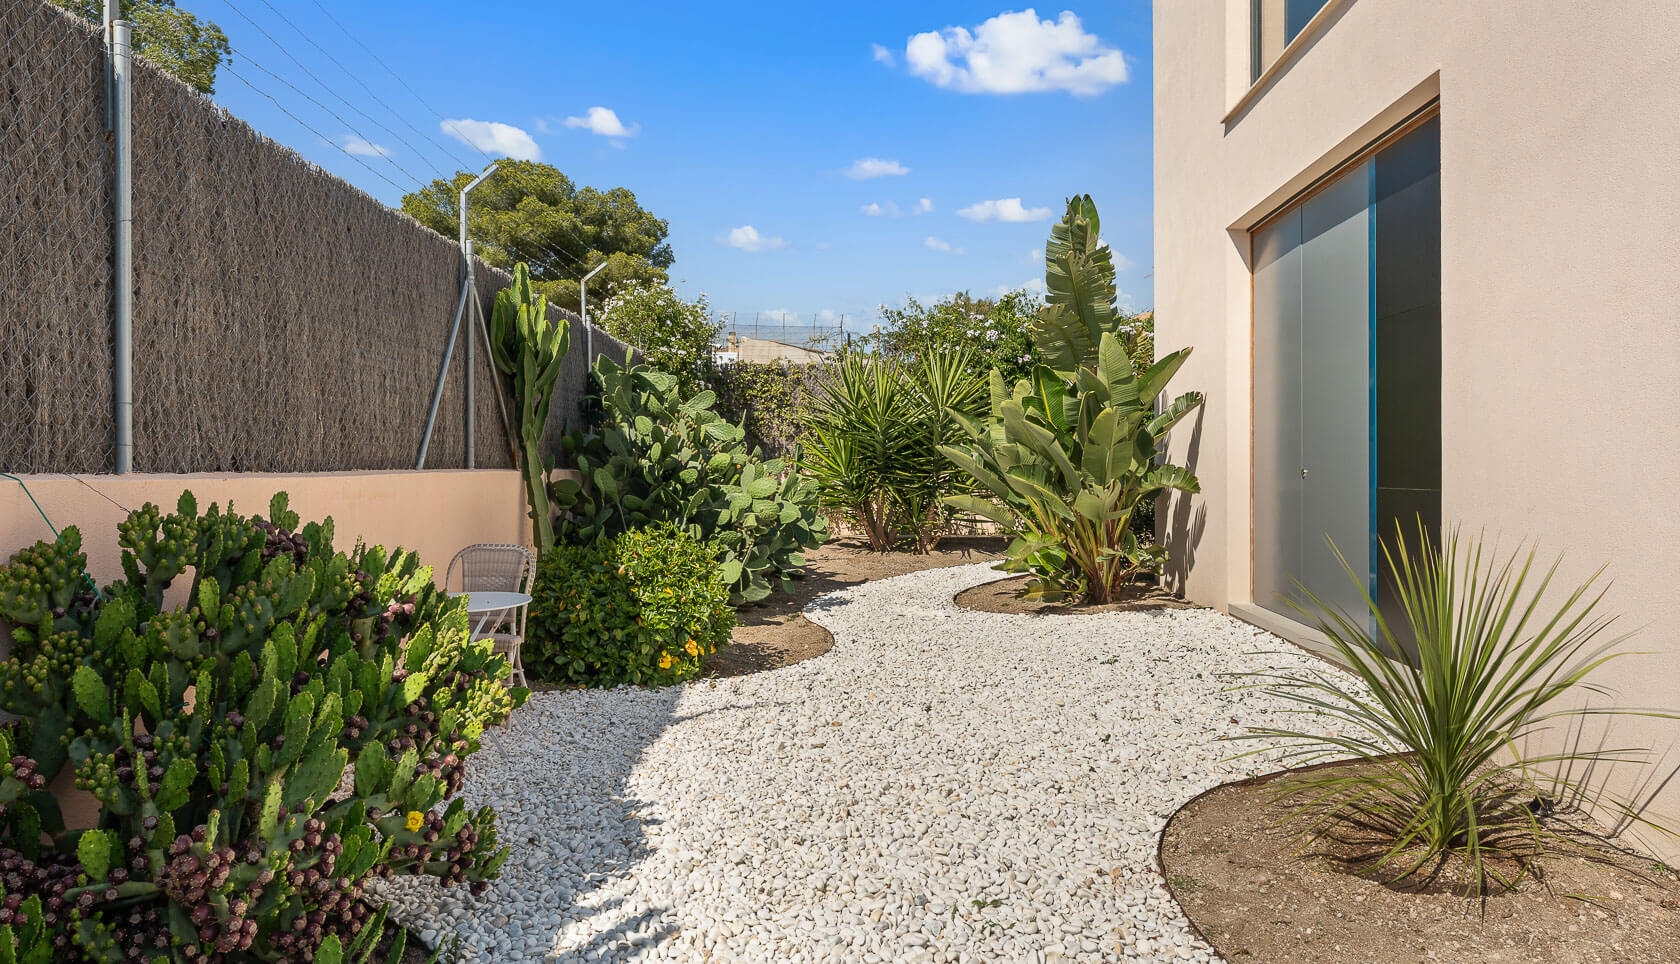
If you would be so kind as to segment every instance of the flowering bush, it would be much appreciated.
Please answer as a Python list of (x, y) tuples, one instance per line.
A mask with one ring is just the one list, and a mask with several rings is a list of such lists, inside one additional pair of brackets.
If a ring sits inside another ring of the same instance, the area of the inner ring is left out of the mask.
[(720, 575), (718, 544), (697, 539), (669, 523), (653, 527), (629, 530), (612, 539), (585, 545), (562, 545), (546, 553), (539, 562), (525, 646), (527, 668), (543, 680), (597, 686), (625, 683), (667, 685), (695, 677), (705, 657), (728, 643), (735, 623), (729, 588)]
[(712, 343), (723, 326), (712, 319), (710, 308), (704, 294), (695, 302), (685, 302), (669, 286), (626, 283), (613, 288), (597, 320), (603, 329), (635, 348), (646, 364), (676, 376), (685, 391), (694, 392), (710, 368)]
[(1008, 385), (1029, 374), (1036, 359), (1027, 327), (1042, 305), (1042, 299), (1027, 290), (1009, 292), (998, 299), (974, 298), (963, 292), (925, 306), (912, 297), (900, 308), (881, 307), (881, 327), (875, 347), (880, 353), (914, 362), (965, 348), (972, 354), (974, 372), (983, 375), (994, 368), (1002, 372)]

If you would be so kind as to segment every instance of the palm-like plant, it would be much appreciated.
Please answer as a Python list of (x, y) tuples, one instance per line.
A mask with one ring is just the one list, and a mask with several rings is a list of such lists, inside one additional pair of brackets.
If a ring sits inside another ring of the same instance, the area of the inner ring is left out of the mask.
[[(1462, 858), (1468, 893), (1484, 893), (1489, 882), (1513, 886), (1553, 837), (1540, 819), (1553, 798), (1585, 792), (1566, 772), (1583, 764), (1641, 761), (1643, 750), (1574, 747), (1526, 757), (1521, 748), (1541, 730), (1591, 716), (1633, 714), (1674, 718), (1670, 713), (1583, 704), (1581, 697), (1611, 695), (1588, 678), (1627, 636), (1607, 636), (1614, 617), (1599, 616), (1602, 568), (1557, 605), (1546, 599), (1561, 558), (1535, 580), (1535, 549), (1500, 557), (1479, 539), (1465, 542), (1455, 528), (1438, 550), (1421, 524), (1411, 544), (1397, 528), (1397, 543), (1383, 552), (1417, 656), (1407, 656), (1383, 612), (1351, 565), (1346, 569), (1365, 595), (1369, 613), (1352, 614), (1333, 609), (1308, 590), (1292, 604), (1325, 635), (1353, 676), (1313, 669), (1258, 674), (1259, 686), (1323, 726), (1312, 729), (1250, 728), (1242, 737), (1283, 743), (1290, 762), (1300, 764), (1350, 756), (1357, 767), (1320, 770), (1285, 784), (1285, 791), (1312, 820), (1311, 833), (1325, 834), (1350, 825), (1375, 833), (1382, 844), (1371, 867), (1391, 869), (1399, 880), (1440, 872), (1449, 856)], [(1598, 798), (1637, 820), (1632, 806), (1599, 791)], [(1553, 771), (1542, 784), (1535, 771)]]
[(547, 299), (533, 287), (526, 263), (515, 265), (513, 283), (496, 295), (491, 316), (490, 341), (495, 367), (510, 380), (518, 421), (522, 470), (535, 540), (540, 553), (554, 545), (552, 515), (545, 475), (552, 466), (545, 463), (539, 449), (562, 361), (569, 350), (569, 324), (550, 324), (546, 318)]
[(1030, 331), (1043, 363), (1011, 390), (996, 371), (991, 375), (989, 420), (958, 415), (968, 435), (967, 444), (942, 446), (941, 452), (978, 482), (990, 498), (960, 493), (945, 498), (949, 505), (990, 518), (1015, 537), (1004, 568), (1036, 575), (1026, 591), (1030, 598), (1059, 598), (1083, 592), (1094, 603), (1110, 602), (1141, 573), (1158, 572), (1166, 556), (1163, 547), (1141, 545), (1130, 525), (1139, 505), (1168, 489), (1194, 493), (1200, 486), (1190, 470), (1160, 461), (1159, 442), (1173, 426), (1203, 402), (1200, 393), (1187, 393), (1156, 410), (1168, 383), (1191, 354), (1188, 348), (1169, 354), (1139, 374), (1132, 360), (1134, 345), (1123, 328), (1128, 319), (1119, 312), (1111, 253), (1100, 241), (1100, 224), (1094, 203), (1088, 196), (1073, 198), (1047, 245), (1047, 304)]
[(859, 353), (848, 354), (832, 365), (810, 401), (802, 465), (817, 483), (824, 504), (838, 510), (863, 532), (873, 551), (891, 551), (907, 533), (916, 552), (928, 552), (936, 545), (949, 512), (941, 498), (971, 483), (940, 454), (940, 447), (962, 435), (959, 417), (977, 411), (984, 398), (985, 384), (966, 349), (909, 362)]
[(1138, 574), (1156, 570), (1165, 555), (1161, 547), (1140, 545), (1130, 523), (1138, 505), (1167, 489), (1199, 492), (1196, 477), (1183, 467), (1157, 463), (1157, 440), (1195, 406), (1187, 400), (1155, 415), (1152, 404), (1188, 352), (1181, 351), (1161, 360), (1139, 380), (1117, 336), (1103, 331), (1098, 342), (1098, 363), (1091, 369), (1079, 369), (1074, 391), (1054, 372), (1042, 366), (1007, 395), (1000, 374), (991, 379), (992, 411), (990, 420), (959, 416), (970, 438), (966, 446), (943, 446), (942, 453), (980, 483), (991, 498), (963, 493), (946, 498), (949, 505), (990, 518), (1015, 537), (1004, 568), (1036, 575), (1027, 592), (1029, 598), (1060, 598), (1083, 591), (1093, 603), (1111, 602)]

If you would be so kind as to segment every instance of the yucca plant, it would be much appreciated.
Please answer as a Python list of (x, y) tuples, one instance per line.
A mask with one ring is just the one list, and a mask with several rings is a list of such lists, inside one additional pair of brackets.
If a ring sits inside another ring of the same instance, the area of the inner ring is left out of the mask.
[(539, 450), (560, 368), (569, 347), (569, 324), (547, 322), (547, 299), (533, 287), (527, 265), (521, 262), (515, 267), (512, 285), (497, 294), (491, 315), (490, 340), (495, 367), (509, 379), (518, 421), (520, 457), (534, 537), (540, 553), (554, 545), (552, 512), (548, 495), (547, 472), (553, 466), (545, 462)]
[(1164, 547), (1141, 544), (1131, 525), (1138, 508), (1166, 490), (1198, 493), (1200, 484), (1187, 468), (1165, 464), (1158, 447), (1166, 432), (1203, 402), (1200, 393), (1187, 393), (1156, 409), (1168, 383), (1191, 354), (1188, 348), (1167, 355), (1140, 372), (1134, 368), (1135, 333), (1125, 331), (1130, 320), (1116, 307), (1115, 273), (1109, 248), (1100, 242), (1100, 220), (1091, 198), (1073, 197), (1047, 245), (1047, 304), (1030, 331), (1043, 363), (1011, 390), (995, 370), (990, 381), (991, 414), (984, 420), (956, 413), (968, 436), (965, 444), (943, 446), (940, 451), (977, 481), (990, 498), (958, 493), (944, 499), (949, 505), (990, 518), (1014, 537), (1004, 569), (1033, 574), (1026, 597), (1052, 600), (1082, 594), (1095, 603), (1111, 602), (1139, 575), (1158, 572), (1166, 559)]
[(977, 413), (985, 398), (985, 385), (969, 350), (962, 348), (908, 363), (892, 358), (854, 352), (832, 364), (811, 397), (802, 467), (815, 480), (825, 506), (837, 510), (861, 530), (873, 551), (891, 551), (907, 536), (914, 552), (927, 553), (936, 545), (950, 513), (942, 497), (972, 486), (972, 482), (940, 454), (940, 447), (963, 436), (960, 416)]
[[(1357, 829), (1377, 842), (1370, 867), (1397, 880), (1432, 878), (1459, 858), (1468, 894), (1485, 894), (1489, 884), (1512, 887), (1557, 837), (1542, 819), (1560, 797), (1581, 797), (1588, 791), (1566, 774), (1583, 765), (1644, 761), (1642, 750), (1568, 746), (1552, 752), (1524, 756), (1524, 745), (1541, 731), (1596, 716), (1635, 714), (1675, 718), (1659, 711), (1585, 705), (1587, 697), (1612, 695), (1589, 678), (1627, 637), (1608, 633), (1615, 618), (1599, 614), (1605, 588), (1602, 568), (1556, 603), (1548, 597), (1562, 557), (1539, 571), (1534, 546), (1505, 555), (1452, 529), (1439, 549), (1421, 523), (1411, 540), (1397, 527), (1393, 545), (1384, 540), (1384, 556), (1416, 655), (1412, 656), (1353, 567), (1341, 561), (1366, 598), (1367, 613), (1336, 610), (1306, 588), (1291, 604), (1323, 633), (1351, 674), (1303, 669), (1256, 674), (1258, 686), (1315, 722), (1312, 729), (1254, 727), (1240, 737), (1284, 744), (1291, 765), (1350, 758), (1356, 765), (1321, 769), (1281, 785), (1317, 836)], [(1641, 822), (1631, 805), (1598, 789), (1596, 799)]]

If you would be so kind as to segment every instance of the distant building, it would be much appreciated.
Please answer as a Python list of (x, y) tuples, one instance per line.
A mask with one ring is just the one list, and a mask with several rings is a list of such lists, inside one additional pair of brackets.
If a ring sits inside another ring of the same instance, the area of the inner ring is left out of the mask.
[(826, 359), (827, 353), (819, 349), (788, 344), (775, 340), (745, 337), (730, 331), (723, 346), (714, 348), (714, 359), (720, 364), (730, 364), (737, 361), (763, 363), (779, 361), (801, 364), (821, 363)]

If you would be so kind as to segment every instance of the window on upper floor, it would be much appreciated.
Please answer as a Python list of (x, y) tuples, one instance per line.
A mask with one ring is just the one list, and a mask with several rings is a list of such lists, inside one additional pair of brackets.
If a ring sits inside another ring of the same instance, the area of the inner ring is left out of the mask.
[(1258, 80), (1262, 73), (1278, 59), (1288, 45), (1326, 4), (1329, 0), (1252, 0), (1252, 58), (1251, 82)]

